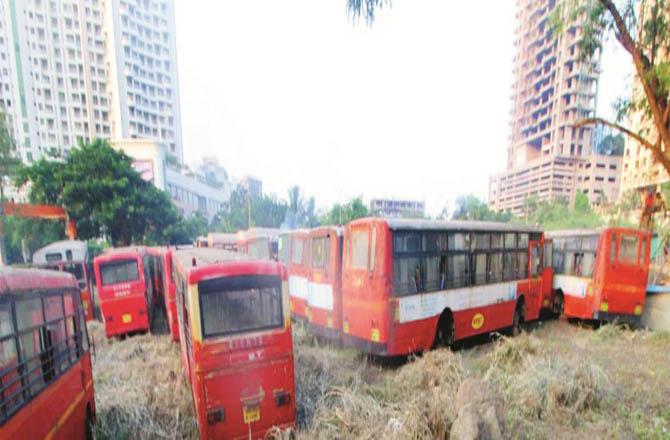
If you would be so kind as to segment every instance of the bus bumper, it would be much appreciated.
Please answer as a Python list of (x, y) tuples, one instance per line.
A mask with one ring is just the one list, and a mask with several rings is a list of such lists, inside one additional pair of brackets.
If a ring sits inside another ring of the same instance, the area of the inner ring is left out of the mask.
[(594, 319), (614, 323), (623, 323), (628, 324), (632, 326), (638, 326), (641, 320), (641, 316), (629, 314), (613, 313), (598, 311), (596, 311), (593, 316)]
[(375, 342), (347, 334), (344, 334), (342, 338), (344, 345), (352, 347), (360, 351), (366, 352), (374, 355), (381, 356), (389, 356), (388, 348), (387, 344), (383, 343)]

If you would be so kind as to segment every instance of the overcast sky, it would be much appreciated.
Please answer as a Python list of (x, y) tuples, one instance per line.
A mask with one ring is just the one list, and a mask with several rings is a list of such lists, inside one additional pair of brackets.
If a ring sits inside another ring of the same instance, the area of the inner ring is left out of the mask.
[[(322, 207), (360, 195), (367, 201), (375, 197), (425, 199), (429, 214), (435, 214), (461, 194), (472, 193), (486, 199), (489, 174), (504, 170), (508, 137), (516, 1), (510, 0), (468, 1), (423, 0), (394, 0), (392, 8), (383, 11), (371, 28), (353, 24), (347, 14), (344, 0), (175, 0), (184, 154), (187, 163), (196, 163), (203, 155), (215, 155), (231, 176), (254, 175), (263, 179), (264, 191), (286, 198), (287, 188), (296, 183)], [(604, 55), (598, 111), (609, 115), (613, 99), (625, 92), (626, 62), (621, 50)]]

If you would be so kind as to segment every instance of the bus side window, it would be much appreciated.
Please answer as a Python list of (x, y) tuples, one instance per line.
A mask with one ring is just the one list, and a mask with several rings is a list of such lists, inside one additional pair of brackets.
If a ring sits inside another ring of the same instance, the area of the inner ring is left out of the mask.
[(0, 423), (22, 402), (20, 390), (21, 386), (20, 382), (13, 382), (18, 376), (17, 365), (18, 367), (18, 360), (16, 342), (16, 333), (14, 327), (11, 304), (8, 300), (6, 303), (0, 303), (0, 369), (3, 373), (0, 376)]
[(372, 235), (370, 247), (370, 252), (369, 271), (371, 272), (375, 269), (376, 248), (377, 230), (376, 225), (373, 225), (372, 230)]
[(19, 337), (21, 363), (19, 367), (19, 371), (22, 377), (23, 388), (26, 393), (25, 398), (27, 399), (32, 395), (36, 395), (44, 384), (44, 378), (41, 371), (41, 366), (39, 357), (40, 351), (41, 336), (40, 331), (44, 322), (42, 306), (40, 298), (19, 299), (15, 303), (17, 326)]
[(646, 248), (647, 250), (646, 243), (646, 238), (642, 238), (641, 242), (641, 246), (640, 248), (638, 264), (639, 266), (643, 266), (646, 262), (647, 258), (646, 257)]

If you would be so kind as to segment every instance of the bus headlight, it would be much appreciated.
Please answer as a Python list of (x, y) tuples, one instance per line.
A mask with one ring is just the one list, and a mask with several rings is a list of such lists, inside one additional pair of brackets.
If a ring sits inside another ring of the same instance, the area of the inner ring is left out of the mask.
[(605, 313), (608, 312), (608, 302), (606, 301), (601, 301), (600, 307), (600, 311)]
[(643, 309), (642, 305), (636, 305), (634, 310), (634, 314), (638, 316), (642, 314)]

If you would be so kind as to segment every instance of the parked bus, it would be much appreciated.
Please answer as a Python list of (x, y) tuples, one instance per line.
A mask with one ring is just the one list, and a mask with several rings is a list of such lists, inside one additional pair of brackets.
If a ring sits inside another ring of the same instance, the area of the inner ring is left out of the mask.
[(85, 318), (79, 285), (73, 275), (37, 269), (16, 269), (0, 266), (0, 439), (91, 439), (96, 412), (92, 369)]
[(650, 247), (651, 237), (648, 231), (625, 228), (606, 228), (601, 230), (555, 231), (547, 234), (553, 241), (553, 265), (555, 274), (553, 285), (557, 307), (566, 317), (588, 320), (616, 321), (638, 324), (645, 306), (646, 292), (650, 261)]
[(483, 333), (507, 329), (515, 335), (524, 321), (537, 319), (545, 302), (545, 293), (551, 287), (551, 271), (545, 271), (543, 265), (544, 236), (538, 228), (519, 225), (485, 222), (365, 218), (353, 221), (345, 227), (342, 292), (343, 340), (345, 344), (373, 354), (388, 356), (403, 355), (428, 349), (436, 345), (450, 345), (453, 341)]
[(94, 259), (94, 270), (100, 303), (100, 307), (107, 337), (120, 336), (137, 332), (145, 332), (151, 329), (153, 310), (162, 300), (161, 294), (155, 282), (156, 278), (152, 272), (154, 255), (150, 254), (145, 247), (128, 247), (109, 250)]
[(232, 233), (209, 233), (207, 239), (207, 246), (197, 246), (200, 247), (206, 247), (215, 248), (233, 251), (238, 251), (238, 234)]
[(88, 246), (85, 242), (76, 240), (65, 240), (52, 243), (36, 251), (33, 255), (32, 262), (35, 267), (54, 270), (63, 271), (73, 274), (77, 280), (81, 293), (82, 301), (87, 321), (94, 320), (93, 306), (92, 283), (93, 277), (92, 268), (89, 262)]
[(209, 241), (208, 237), (202, 236), (198, 236), (195, 241), (195, 247), (201, 248), (204, 247), (209, 247)]
[(271, 259), (277, 261), (278, 257), (278, 244), (279, 230), (272, 228), (252, 228), (238, 233), (238, 250), (243, 253), (247, 254), (251, 256), (266, 259)]
[(170, 247), (161, 248), (161, 268), (164, 303), (165, 310), (168, 328), (173, 341), (178, 342), (179, 340), (179, 328), (177, 315), (176, 296), (176, 290), (174, 280), (172, 273), (173, 268), (172, 259), (172, 252), (178, 248)]
[(288, 270), (288, 288), (290, 297), (291, 313), (291, 317), (296, 320), (303, 321), (307, 321), (307, 303), (309, 283), (309, 230), (295, 230), (290, 233), (290, 246)]
[(172, 275), (175, 280), (182, 361), (185, 374), (190, 382), (196, 417), (202, 439), (221, 438), (264, 438), (273, 427), (284, 428), (294, 426), (296, 414), (293, 358), (286, 271), (281, 263), (256, 259), (237, 253), (213, 249), (174, 250)]
[(290, 262), (290, 245), (291, 231), (281, 231), (278, 236), (278, 261), (282, 263), (288, 269)]
[(310, 331), (317, 335), (341, 342), (342, 334), (342, 304), (341, 289), (343, 230), (343, 226), (327, 226), (310, 230), (308, 243), (310, 247), (309, 260), (309, 275), (306, 314)]

